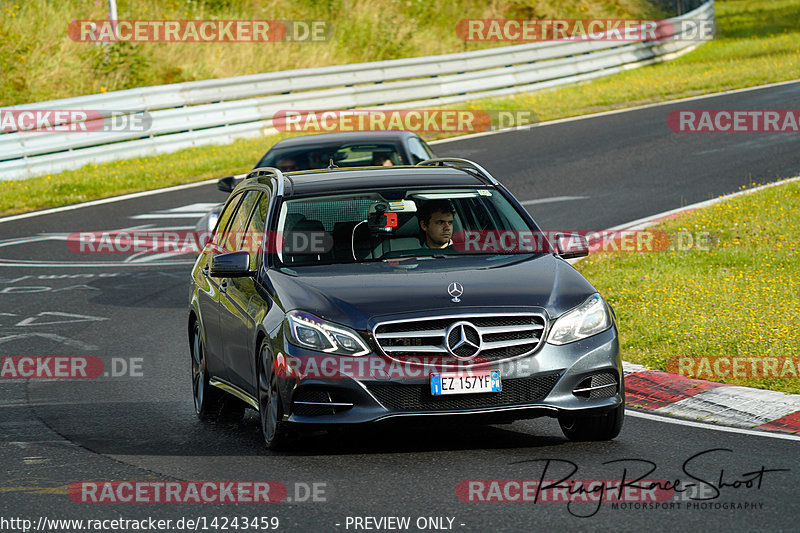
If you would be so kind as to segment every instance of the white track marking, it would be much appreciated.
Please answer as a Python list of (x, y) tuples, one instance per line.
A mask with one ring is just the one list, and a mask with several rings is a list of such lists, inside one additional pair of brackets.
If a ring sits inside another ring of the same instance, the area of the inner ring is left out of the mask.
[(164, 210), (130, 216), (131, 219), (159, 219), (182, 218), (200, 218), (208, 214), (211, 209), (219, 205), (219, 202), (201, 202)]
[(623, 371), (625, 375), (649, 370), (648, 368), (642, 365), (636, 364), (631, 363), (623, 361)]
[(586, 196), (555, 196), (557, 197), (552, 197), (537, 199), (528, 200), (520, 202), (523, 205), (535, 205), (540, 204), (553, 203), (566, 201), (582, 200), (590, 198)]
[(800, 175), (793, 177), (767, 184), (710, 199), (646, 217), (629, 222), (608, 229), (605, 231), (613, 231), (643, 229), (657, 222), (661, 219), (671, 215), (676, 215), (688, 211), (713, 205), (730, 199), (739, 196), (752, 194), (768, 188), (782, 185), (800, 180)]
[[(106, 204), (133, 199), (193, 188), (217, 182), (218, 178), (208, 180), (159, 189), (145, 191), (95, 200), (77, 204), (47, 209), (0, 218), (0, 223), (57, 213), (93, 206)], [(237, 178), (244, 176), (240, 174)]]
[(754, 427), (783, 417), (800, 410), (800, 396), (773, 391), (733, 386), (721, 386), (678, 401), (654, 410), (655, 413), (662, 413), (691, 419), (742, 427)]
[(199, 203), (189, 204), (184, 206), (172, 208), (165, 210), (154, 212), (157, 213), (190, 213), (197, 212), (206, 213), (210, 209), (216, 207), (220, 202), (201, 202)]
[[(741, 195), (751, 194), (768, 188), (782, 185), (800, 180), (800, 176), (794, 177), (733, 193), (708, 200), (692, 204), (639, 219), (629, 222), (604, 230), (605, 238), (613, 238), (616, 233), (627, 230), (640, 230), (652, 226), (668, 216), (675, 215), (688, 211), (713, 205)], [(573, 265), (583, 260), (587, 256), (566, 260), (569, 264)]]
[(524, 126), (513, 127), (493, 131), (481, 132), (431, 141), (427, 144), (441, 144), (454, 141), (529, 129), (536, 127), (542, 127), (564, 123), (613, 115), (639, 110), (687, 102), (757, 90), (791, 84), (799, 83), (800, 79), (794, 79), (780, 82), (713, 93), (660, 102), (638, 106), (564, 118), (547, 121)]
[(94, 351), (98, 350), (98, 347), (75, 339), (72, 339), (55, 334), (36, 332), (27, 332), (23, 333), (8, 335), (0, 337), (0, 344), (17, 340), (27, 339), (33, 337), (38, 337), (47, 339), (69, 346), (88, 351)]
[(138, 263), (134, 262), (116, 261), (74, 262), (65, 263), (61, 261), (51, 261), (47, 262), (32, 260), (18, 260), (0, 259), (0, 267), (7, 267), (44, 268), (53, 269), (54, 267), (67, 268), (93, 268), (133, 267), (172, 266), (180, 266), (193, 265), (195, 261), (194, 258), (190, 260), (181, 260)]
[[(26, 318), (16, 324), (16, 326), (36, 326), (60, 324), (82, 322), (90, 322), (108, 320), (108, 318), (88, 315), (84, 315), (61, 312), (41, 312), (34, 316)], [(46, 316), (51, 317), (63, 317), (63, 319), (57, 320), (43, 321), (39, 319)]]
[(644, 412), (627, 410), (626, 408), (626, 416), (641, 418), (663, 423), (668, 423), (709, 430), (753, 436), (787, 440), (800, 441), (800, 435), (774, 432), (768, 431), (721, 426), (705, 423), (673, 418)]
[[(140, 192), (108, 198), (100, 199), (78, 204), (48, 209), (0, 218), (0, 223), (32, 217), (77, 209), (85, 207), (104, 204), (191, 188), (217, 182), (218, 178), (160, 189)], [(798, 79), (714, 93), (627, 108), (554, 120), (535, 124), (535, 127), (540, 127), (574, 121), (588, 119), (666, 105), (703, 99), (791, 84), (800, 82)], [(506, 129), (454, 137), (432, 141), (428, 144), (438, 144), (467, 139), (474, 137), (504, 133), (519, 130), (517, 127)], [(247, 174), (241, 174), (234, 177), (241, 178)]]
[[(195, 263), (194, 254), (136, 254), (123, 260), (113, 261), (68, 262), (61, 260), (48, 260), (6, 259), (0, 258), (0, 267), (14, 267), (21, 266), (37, 268), (49, 268), (55, 266), (68, 268), (131, 266), (138, 266), (154, 264), (161, 266), (190, 265)], [(42, 233), (38, 235), (5, 240), (0, 242), (0, 248), (22, 244), (50, 241), (67, 241), (70, 235), (74, 233)], [(152, 224), (146, 224), (106, 231), (110, 233), (141, 231), (163, 232), (168, 231), (194, 230), (194, 226), (178, 226), (156, 227)], [(165, 261), (154, 261), (165, 257), (179, 257), (183, 258)], [(136, 260), (137, 255), (149, 255), (149, 259), (141, 260)], [(102, 231), (91, 231), (87, 233), (102, 233)]]
[(143, 214), (130, 216), (129, 218), (138, 220), (145, 219), (188, 219), (195, 218), (199, 219), (209, 213), (206, 212), (197, 212), (193, 213), (161, 213), (163, 214), (153, 213)]

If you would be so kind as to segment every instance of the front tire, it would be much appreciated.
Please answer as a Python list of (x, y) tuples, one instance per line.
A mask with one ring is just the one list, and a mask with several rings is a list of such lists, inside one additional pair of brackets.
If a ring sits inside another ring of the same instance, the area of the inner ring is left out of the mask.
[(258, 394), (259, 412), (261, 423), (261, 432), (268, 449), (275, 451), (286, 449), (289, 442), (289, 433), (286, 422), (283, 421), (283, 410), (277, 383), (277, 377), (274, 371), (274, 365), (265, 339), (259, 348), (258, 379)]
[(244, 406), (238, 399), (231, 397), (218, 389), (210, 385), (207, 364), (204, 338), (200, 324), (196, 321), (193, 328), (191, 351), (193, 396), (195, 412), (200, 419), (204, 421), (219, 420), (217, 419), (237, 420), (242, 418), (244, 411)]
[(624, 413), (625, 407), (623, 402), (617, 407), (602, 414), (582, 415), (564, 415), (559, 418), (559, 423), (564, 434), (569, 440), (576, 441), (597, 441), (610, 440), (614, 438), (620, 433), (624, 420)]

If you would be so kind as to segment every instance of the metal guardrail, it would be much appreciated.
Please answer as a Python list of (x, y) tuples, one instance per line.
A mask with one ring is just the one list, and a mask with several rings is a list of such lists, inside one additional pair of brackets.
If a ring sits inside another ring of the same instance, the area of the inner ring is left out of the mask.
[[(16, 132), (0, 134), (0, 180), (18, 179), (80, 167), (86, 164), (172, 152), (183, 148), (211, 144), (225, 144), (239, 138), (260, 136), (272, 127), (272, 119), (277, 111), (291, 109), (348, 109), (368, 106), (402, 108), (443, 105), (466, 100), (533, 90), (586, 80), (673, 58), (696, 47), (698, 42), (678, 33), (668, 40), (644, 42), (594, 41), (550, 41), (493, 48), (470, 52), (279, 72), (139, 88), (8, 107), (4, 110), (94, 110), (107, 117), (112, 112), (149, 113), (152, 122), (146, 132)], [(677, 26), (683, 21), (713, 23), (714, 13), (712, 0), (689, 13), (669, 20)]]

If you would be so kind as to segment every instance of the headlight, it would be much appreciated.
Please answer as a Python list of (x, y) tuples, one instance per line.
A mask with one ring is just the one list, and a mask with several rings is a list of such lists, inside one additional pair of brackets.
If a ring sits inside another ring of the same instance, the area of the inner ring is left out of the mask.
[(594, 294), (581, 305), (558, 318), (552, 328), (548, 337), (548, 343), (559, 345), (570, 343), (599, 333), (609, 328), (613, 322), (606, 303), (598, 294)]
[(327, 322), (311, 314), (300, 311), (292, 311), (287, 314), (285, 325), (288, 332), (288, 337), (293, 344), (304, 348), (338, 355), (361, 356), (367, 354), (370, 350), (354, 330)]

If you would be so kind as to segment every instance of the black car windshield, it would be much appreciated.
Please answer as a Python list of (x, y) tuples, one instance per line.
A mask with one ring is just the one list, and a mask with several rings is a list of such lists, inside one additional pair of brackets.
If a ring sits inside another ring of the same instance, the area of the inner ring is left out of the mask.
[(309, 197), (288, 200), (283, 203), (275, 233), (279, 243), (271, 248), (279, 265), (290, 266), (378, 261), (395, 261), (417, 256), (454, 257), (467, 254), (526, 254), (550, 251), (550, 246), (538, 228), (530, 225), (501, 193), (493, 188), (428, 188), (424, 189), (372, 191)]
[(300, 170), (320, 169), (329, 167), (331, 161), (339, 167), (387, 166), (408, 164), (401, 155), (397, 145), (393, 143), (346, 143), (334, 145), (316, 145), (282, 148), (278, 147), (269, 151), (258, 163), (256, 167), (274, 167), (286, 172)]

